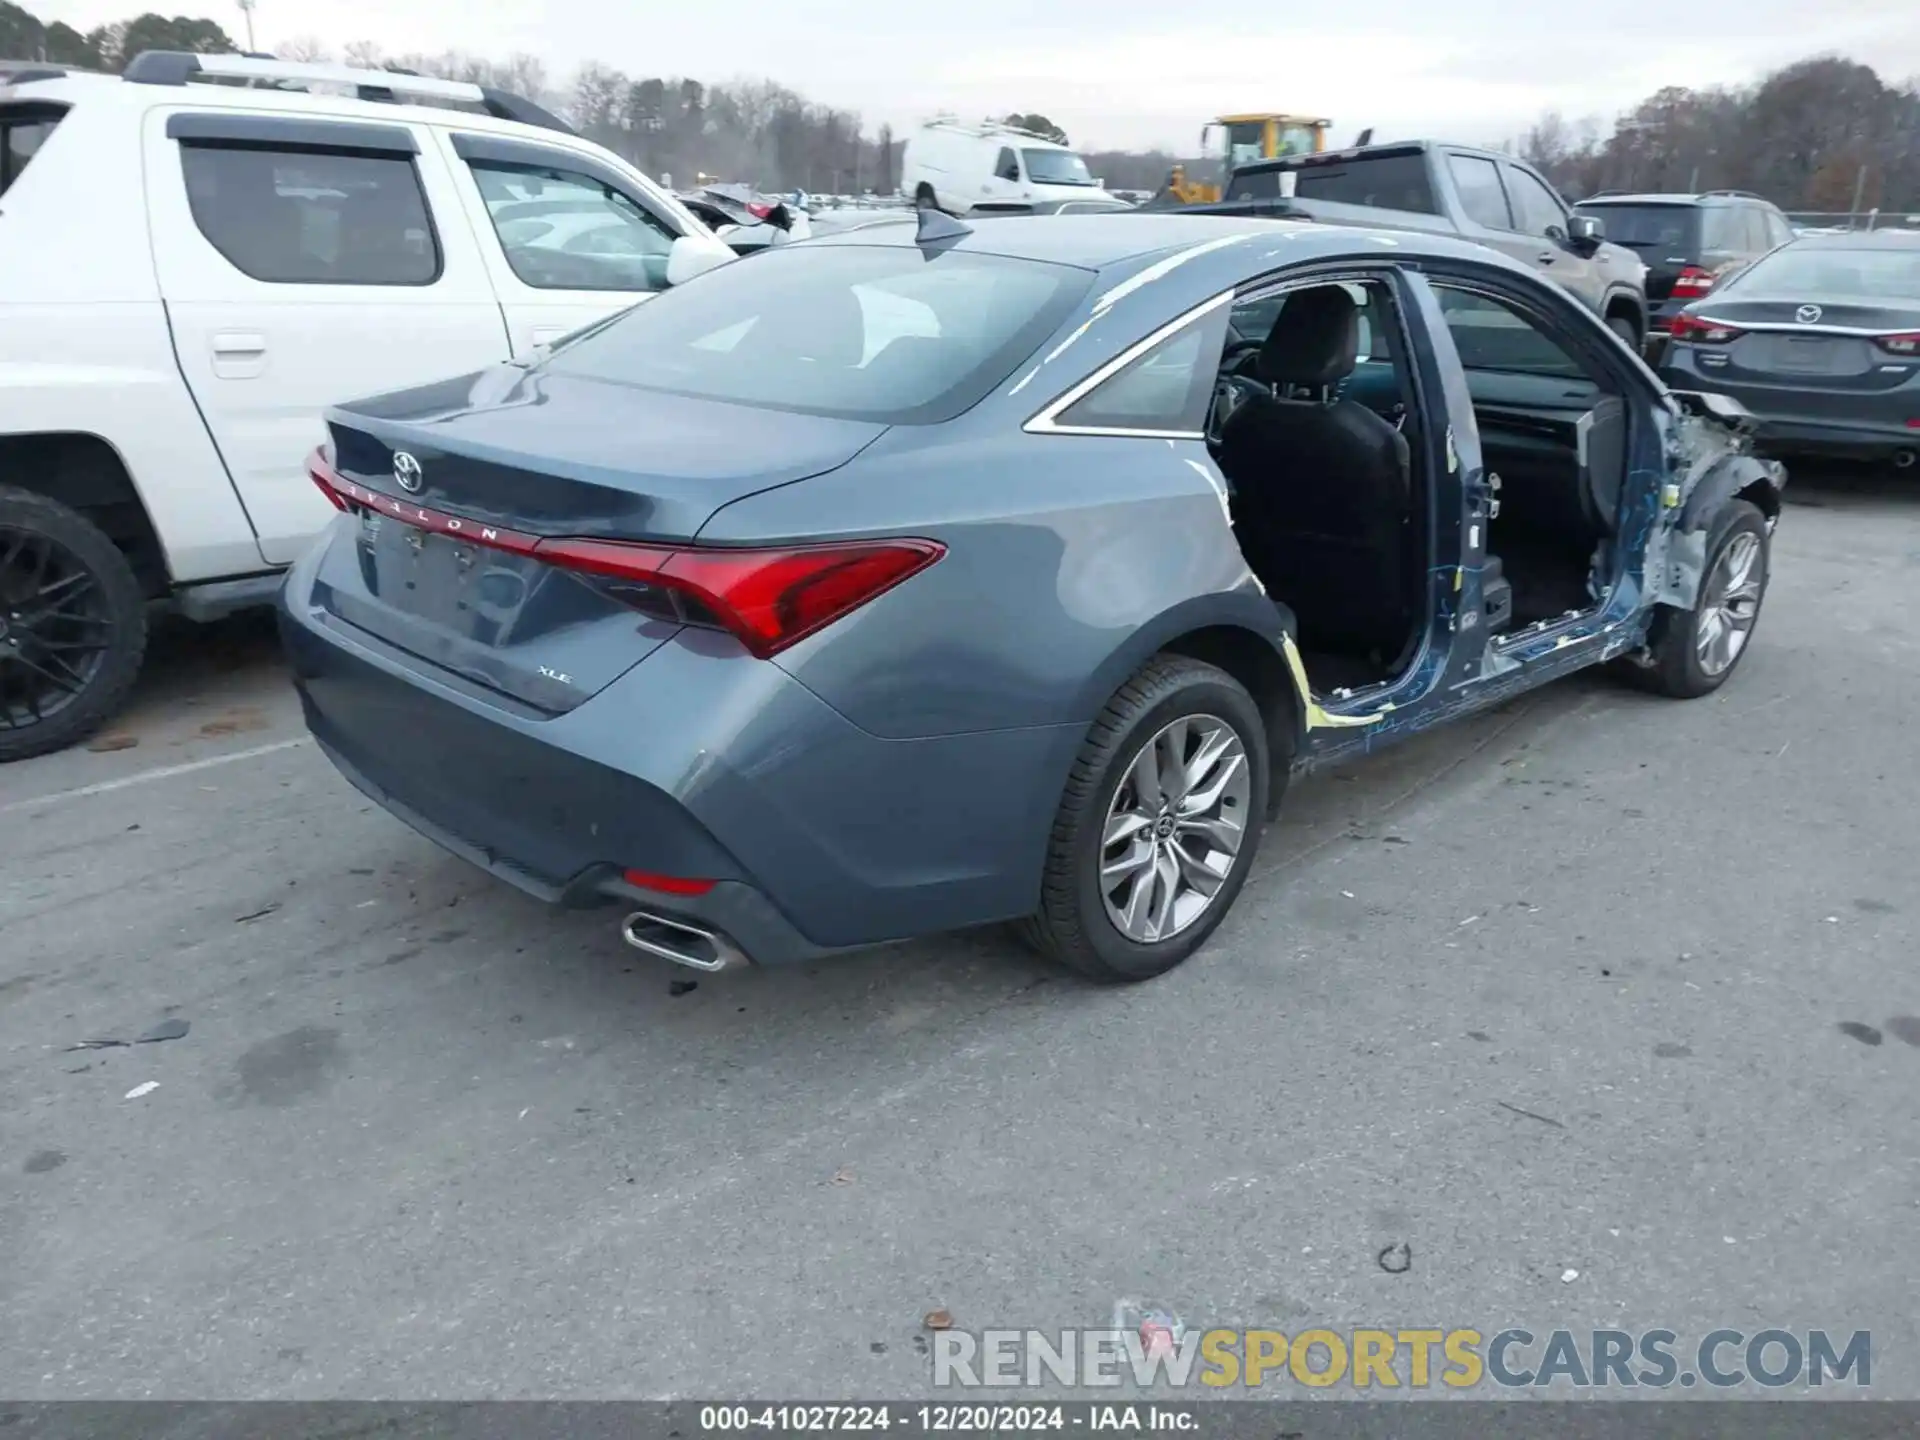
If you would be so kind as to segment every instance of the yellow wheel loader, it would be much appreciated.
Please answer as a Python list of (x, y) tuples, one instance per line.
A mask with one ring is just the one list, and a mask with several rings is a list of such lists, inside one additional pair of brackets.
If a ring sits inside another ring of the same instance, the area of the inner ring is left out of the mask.
[(1280, 113), (1222, 115), (1202, 129), (1201, 149), (1221, 170), (1218, 179), (1197, 179), (1188, 177), (1183, 166), (1174, 166), (1164, 186), (1149, 204), (1156, 208), (1215, 203), (1220, 199), (1224, 178), (1238, 165), (1295, 154), (1325, 152), (1331, 120)]

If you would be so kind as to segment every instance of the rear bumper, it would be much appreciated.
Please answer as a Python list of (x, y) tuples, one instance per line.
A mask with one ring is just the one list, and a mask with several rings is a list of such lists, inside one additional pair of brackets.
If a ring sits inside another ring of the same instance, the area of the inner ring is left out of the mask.
[(665, 895), (627, 882), (620, 867), (610, 862), (593, 862), (561, 882), (542, 877), (488, 847), (474, 843), (424, 815), (369, 778), (342, 753), (316, 736), (318, 747), (354, 787), (429, 840), (499, 879), (543, 901), (570, 908), (591, 908), (617, 904), (713, 933), (749, 963), (768, 965), (816, 959), (861, 946), (834, 947), (815, 944), (754, 885), (738, 880), (717, 881), (709, 892), (696, 896)]
[(1920, 431), (1907, 426), (1905, 417), (1920, 405), (1920, 396), (1905, 388), (1869, 395), (1847, 394), (1795, 388), (1728, 383), (1713, 372), (1684, 360), (1662, 368), (1662, 375), (1674, 388), (1705, 391), (1726, 395), (1742, 404), (1759, 422), (1753, 445), (1762, 454), (1831, 456), (1835, 458), (1888, 459), (1900, 453), (1920, 451)]
[[(511, 701), (410, 656), (312, 606), (311, 559), (292, 570), (278, 613), (308, 727), (328, 757), (361, 792), (444, 848), (541, 900), (570, 906), (617, 902), (722, 935), (756, 963), (780, 963), (1017, 917), (1036, 908), (1048, 830), (1080, 732), (1073, 726), (885, 741), (859, 729), (777, 666), (749, 659), (729, 637), (687, 629), (596, 694), (561, 716), (518, 711)], [(627, 870), (714, 883), (700, 894), (667, 893), (626, 882)]]

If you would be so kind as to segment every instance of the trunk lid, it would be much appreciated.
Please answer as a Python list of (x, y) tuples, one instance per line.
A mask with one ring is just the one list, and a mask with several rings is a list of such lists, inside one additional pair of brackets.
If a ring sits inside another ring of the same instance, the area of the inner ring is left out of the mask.
[(316, 578), (315, 604), (394, 652), (441, 668), (541, 713), (561, 714), (606, 687), (691, 619), (687, 600), (671, 591), (561, 568), (528, 551), (541, 539), (576, 537), (670, 544), (691, 540), (716, 510), (744, 496), (839, 468), (885, 431), (883, 426), (641, 391), (600, 381), (504, 367), (469, 379), (340, 407), (328, 415), (334, 465), (353, 527), (330, 545)]
[(1723, 348), (1731, 370), (1801, 384), (1849, 389), (1893, 389), (1906, 382), (1916, 357), (1888, 352), (1875, 337), (1920, 333), (1920, 307), (1883, 306), (1869, 302), (1823, 304), (1790, 298), (1735, 299), (1731, 294), (1723, 299), (1703, 301), (1695, 310), (1745, 333)]

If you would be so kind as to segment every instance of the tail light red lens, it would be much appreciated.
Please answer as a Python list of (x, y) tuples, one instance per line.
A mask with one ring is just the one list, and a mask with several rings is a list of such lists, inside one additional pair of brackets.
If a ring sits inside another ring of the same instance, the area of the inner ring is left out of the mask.
[(327, 448), (323, 446), (315, 450), (309, 458), (308, 467), (310, 478), (337, 510), (344, 512), (351, 507), (339, 487), (340, 479), (332, 464)]
[(1714, 287), (1715, 277), (1711, 272), (1701, 267), (1690, 265), (1685, 267), (1675, 281), (1672, 292), (1674, 297), (1685, 299), (1699, 298), (1709, 292)]
[(629, 885), (665, 894), (693, 897), (710, 893), (716, 884), (714, 880), (672, 876), (629, 869), (623, 872), (623, 877)]
[(681, 594), (735, 635), (756, 657), (767, 658), (820, 630), (938, 561), (946, 547), (932, 540), (904, 538), (786, 547), (703, 548), (583, 538), (545, 538), (422, 507), (364, 489), (340, 476), (323, 448), (309, 458), (309, 476), (337, 508), (346, 511), (362, 505), (377, 514), (470, 544), (537, 558), (564, 570)]
[(540, 540), (534, 554), (554, 565), (588, 574), (675, 589), (698, 601), (760, 658), (767, 658), (830, 624), (939, 560), (946, 547), (929, 540), (901, 539), (786, 548), (692, 549), (585, 539)]
[(1740, 337), (1743, 332), (1734, 327), (1682, 312), (1673, 318), (1670, 333), (1674, 341), (1708, 345), (1719, 345), (1728, 343)]
[(1876, 344), (1888, 353), (1905, 358), (1913, 358), (1920, 355), (1920, 333), (1907, 333), (1876, 337)]

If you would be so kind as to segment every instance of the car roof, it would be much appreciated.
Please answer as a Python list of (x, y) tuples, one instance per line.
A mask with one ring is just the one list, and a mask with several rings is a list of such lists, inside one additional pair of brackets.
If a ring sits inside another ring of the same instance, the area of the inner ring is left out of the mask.
[(140, 111), (159, 106), (246, 111), (282, 111), (303, 115), (367, 121), (374, 118), (405, 123), (426, 123), (523, 138), (536, 135), (563, 142), (581, 137), (446, 104), (415, 104), (403, 99), (384, 101), (311, 91), (216, 83), (160, 84), (125, 80), (121, 76), (74, 70), (51, 76), (44, 71), (33, 72), (43, 77), (13, 83), (0, 76), (0, 100), (41, 100), (70, 105), (117, 105)]
[(1920, 247), (1920, 230), (1882, 230), (1803, 234), (1788, 243), (1795, 248), (1902, 251)]
[[(976, 220), (955, 240), (940, 243), (941, 248), (1066, 265), (1097, 270), (1201, 246), (1225, 248), (1238, 239), (1285, 238), (1301, 259), (1334, 258), (1357, 251), (1378, 256), (1381, 246), (1370, 237), (1385, 236), (1401, 251), (1499, 261), (1503, 258), (1479, 246), (1445, 236), (1380, 227), (1326, 225), (1291, 219), (1128, 211), (1057, 216), (1008, 215)], [(912, 246), (917, 243), (917, 224), (873, 225), (814, 237), (810, 245)]]

